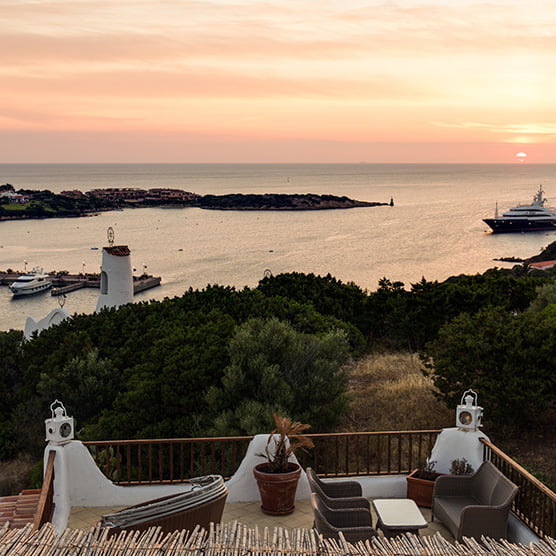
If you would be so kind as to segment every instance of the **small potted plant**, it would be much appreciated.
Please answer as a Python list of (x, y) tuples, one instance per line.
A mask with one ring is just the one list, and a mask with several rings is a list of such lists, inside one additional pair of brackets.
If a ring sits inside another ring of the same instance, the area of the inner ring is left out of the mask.
[[(416, 469), (407, 476), (407, 498), (413, 499), (419, 506), (430, 508), (432, 505), (432, 501), (435, 479), (442, 474), (435, 471), (436, 461), (427, 461), (425, 465), (422, 469)], [(473, 473), (474, 469), (465, 458), (452, 460), (449, 474), (457, 475), (469, 475)]]
[(460, 459), (456, 459), (452, 460), (450, 470), (450, 474), (457, 475), (470, 475), (474, 473), (474, 468), (465, 458)]
[(425, 466), (414, 470), (406, 477), (407, 483), (407, 498), (414, 500), (418, 506), (432, 508), (432, 498), (435, 480), (440, 474), (435, 471), (436, 460), (431, 461), (427, 460)]
[(262, 502), (261, 508), (263, 512), (272, 515), (286, 515), (293, 512), (295, 508), (294, 504), (298, 481), (301, 473), (301, 466), (288, 460), (297, 450), (313, 447), (313, 442), (301, 433), (309, 429), (310, 425), (294, 422), (290, 418), (278, 416), (275, 412), (274, 417), (275, 427), (268, 438), (264, 454), (257, 454), (262, 457), (266, 457), (267, 461), (255, 466), (254, 471)]

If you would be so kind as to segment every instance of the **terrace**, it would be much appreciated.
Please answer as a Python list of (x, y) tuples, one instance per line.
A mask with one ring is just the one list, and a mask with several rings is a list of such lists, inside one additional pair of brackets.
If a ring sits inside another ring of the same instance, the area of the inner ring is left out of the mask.
[[(81, 491), (81, 502), (77, 495), (71, 499), (64, 527), (87, 528), (96, 523), (100, 515), (137, 502), (131, 498), (122, 503), (117, 503), (122, 491), (138, 493), (138, 499), (150, 499), (183, 489), (183, 484), (193, 477), (210, 474), (219, 474), (225, 478), (230, 492), (223, 516), (223, 523), (237, 521), (248, 527), (269, 528), (278, 527), (290, 529), (311, 528), (313, 517), (307, 494), (300, 488), (295, 512), (289, 516), (271, 517), (261, 512), (257, 494), (248, 488), (234, 488), (234, 481), (253, 437), (207, 438), (103, 441), (83, 443), (76, 441), (60, 446), (53, 446), (48, 453), (43, 498), (42, 517), (35, 520), (37, 528), (49, 521), (61, 523), (52, 511), (53, 501), (59, 511), (63, 505), (47, 482), (60, 471), (55, 472), (55, 460), (65, 451), (83, 450), (104, 476), (118, 490), (115, 498), (105, 497), (110, 503), (99, 503), (92, 490)], [(356, 479), (362, 484), (364, 496), (371, 498), (404, 498), (406, 494), (406, 476), (426, 459), (442, 431), (438, 430), (344, 433), (306, 435), (313, 440), (315, 447), (300, 457), (301, 466), (312, 466), (321, 477), (333, 480), (345, 478)], [(527, 543), (555, 537), (556, 495), (485, 438), (480, 438), (483, 458), (492, 462), (521, 489), (512, 506), (512, 520), (508, 535), (511, 542)], [(431, 522), (430, 510), (422, 509), (428, 525), (421, 535), (435, 535), (438, 531), (445, 539), (454, 540), (440, 523)], [(77, 480), (96, 489), (95, 482), (90, 482), (89, 471), (84, 464), (79, 470)], [(76, 478), (70, 477), (64, 481), (70, 486)], [(67, 469), (68, 458), (59, 468)], [(88, 492), (87, 499), (83, 499), (83, 493)]]
[[(41, 491), (26, 491), (18, 497), (1, 500), (4, 528), (0, 533), (0, 544), (10, 526), (24, 528), (24, 536), (34, 529), (55, 536), (77, 535), (76, 531), (96, 531), (92, 538), (106, 538), (106, 529), (97, 528), (100, 516), (143, 502), (190, 490), (189, 480), (203, 475), (219, 475), (225, 479), (227, 497), (218, 534), (230, 535), (262, 540), (270, 536), (279, 543), (295, 537), (312, 546), (310, 554), (324, 541), (312, 531), (314, 517), (307, 478), (302, 476), (297, 491), (295, 511), (289, 515), (270, 516), (261, 511), (259, 495), (253, 475), (253, 467), (261, 461), (259, 455), (266, 445), (267, 435), (209, 438), (164, 439), (81, 442), (73, 439), (73, 419), (66, 416), (63, 406), (53, 410), (53, 418), (46, 421), (48, 444), (45, 451), (45, 471)], [(514, 547), (532, 547), (533, 553), (550, 554), (556, 540), (556, 494), (549, 489), (493, 444), (477, 427), (459, 427), (437, 430), (307, 434), (315, 446), (298, 457), (302, 468), (310, 467), (322, 478), (329, 481), (357, 480), (362, 488), (362, 495), (369, 500), (404, 499), (409, 496), (406, 479), (413, 470), (434, 459), (439, 472), (447, 473), (448, 460), (459, 461), (462, 455), (476, 470), (483, 461), (490, 461), (502, 474), (519, 487), (508, 521), (507, 540), (483, 539), (490, 543), (505, 542)], [(419, 508), (427, 524), (418, 535), (407, 535), (408, 541), (418, 552), (429, 546), (427, 554), (454, 554), (462, 546), (438, 520), (433, 521), (429, 508)], [(404, 535), (388, 538), (379, 530), (379, 536), (364, 542), (368, 554), (372, 546), (393, 547)], [(340, 538), (343, 553), (352, 553), (353, 547)], [(457, 420), (462, 410), (481, 411), (458, 405)], [(338, 546), (333, 544), (322, 550), (335, 553)], [(377, 516), (372, 507), (372, 524), (377, 524)], [(479, 539), (464, 539), (463, 543), (477, 543)], [(149, 535), (161, 535), (151, 527)], [(296, 549), (291, 554), (299, 554), (306, 550)], [(472, 553), (477, 553), (477, 546), (473, 545)], [(210, 533), (211, 543), (216, 538)]]

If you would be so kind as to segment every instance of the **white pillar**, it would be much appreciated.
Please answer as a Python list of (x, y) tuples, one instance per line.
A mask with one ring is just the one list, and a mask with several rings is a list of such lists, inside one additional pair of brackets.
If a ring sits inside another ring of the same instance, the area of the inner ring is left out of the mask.
[(116, 307), (133, 302), (133, 281), (130, 254), (130, 249), (126, 246), (111, 246), (103, 248), (102, 257), (100, 292), (96, 308), (96, 313), (105, 308)]

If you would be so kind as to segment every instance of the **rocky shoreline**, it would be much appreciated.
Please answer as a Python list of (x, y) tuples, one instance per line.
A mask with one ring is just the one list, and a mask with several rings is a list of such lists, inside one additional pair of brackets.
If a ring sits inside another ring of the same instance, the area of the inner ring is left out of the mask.
[(384, 206), (391, 203), (370, 202), (354, 200), (345, 196), (339, 197), (331, 195), (303, 194), (229, 194), (227, 195), (206, 195), (199, 198), (195, 204), (200, 208), (214, 210), (321, 210)]

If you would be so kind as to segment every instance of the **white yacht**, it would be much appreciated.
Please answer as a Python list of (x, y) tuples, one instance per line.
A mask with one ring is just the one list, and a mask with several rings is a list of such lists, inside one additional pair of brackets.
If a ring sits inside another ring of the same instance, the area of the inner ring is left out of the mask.
[(497, 209), (494, 218), (482, 220), (495, 232), (514, 232), (537, 231), (548, 231), (552, 230), (556, 231), (556, 209), (544, 207), (547, 200), (544, 196), (544, 192), (541, 185), (538, 191), (534, 196), (532, 204), (526, 205), (519, 205), (512, 208), (499, 217)]
[(51, 278), (48, 274), (44, 273), (43, 269), (37, 267), (27, 273), (22, 275), (13, 282), (9, 287), (14, 296), (18, 296), (34, 294), (48, 289), (53, 286)]

